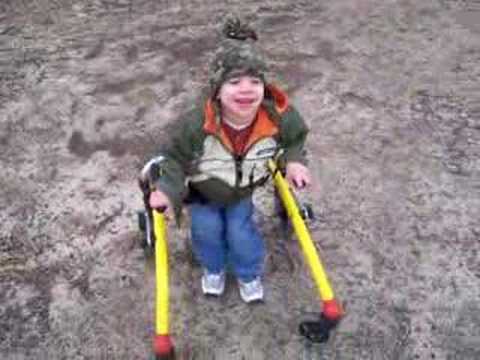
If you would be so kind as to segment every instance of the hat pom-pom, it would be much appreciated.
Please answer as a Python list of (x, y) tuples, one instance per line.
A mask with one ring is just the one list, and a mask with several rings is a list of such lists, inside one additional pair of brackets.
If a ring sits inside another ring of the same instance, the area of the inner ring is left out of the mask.
[(223, 28), (223, 33), (227, 38), (232, 39), (244, 41), (250, 39), (254, 41), (258, 40), (257, 34), (248, 24), (242, 23), (240, 19), (236, 17), (230, 17), (226, 22)]

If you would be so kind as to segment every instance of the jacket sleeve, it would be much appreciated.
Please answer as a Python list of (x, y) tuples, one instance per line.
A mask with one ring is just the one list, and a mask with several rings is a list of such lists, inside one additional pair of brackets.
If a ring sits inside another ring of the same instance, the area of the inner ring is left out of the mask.
[(309, 131), (302, 117), (296, 109), (291, 106), (282, 116), (280, 122), (280, 144), (283, 151), (278, 160), (280, 167), (285, 167), (288, 162), (299, 162), (306, 165), (306, 159), (304, 147), (307, 135)]
[(170, 126), (171, 130), (167, 132), (168, 139), (157, 154), (163, 158), (159, 165), (158, 172), (153, 183), (154, 188), (163, 192), (167, 195), (172, 204), (178, 220), (181, 209), (183, 200), (187, 192), (185, 180), (194, 159), (195, 154), (200, 150), (197, 148), (200, 143), (199, 137), (202, 133), (201, 129), (202, 123), (201, 114), (197, 111), (193, 111), (186, 116), (178, 120), (178, 124), (173, 124)]

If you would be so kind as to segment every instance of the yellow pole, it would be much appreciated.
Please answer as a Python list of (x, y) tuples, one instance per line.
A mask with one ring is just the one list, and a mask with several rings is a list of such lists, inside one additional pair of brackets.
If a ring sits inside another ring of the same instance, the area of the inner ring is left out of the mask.
[(168, 249), (166, 235), (166, 223), (164, 215), (156, 210), (153, 210), (153, 217), (155, 240), (154, 246), (155, 254), (155, 273), (156, 285), (155, 308), (155, 326), (154, 349), (157, 359), (170, 359), (175, 350), (169, 333), (169, 282)]
[(326, 309), (330, 317), (340, 317), (343, 312), (335, 300), (335, 296), (323, 266), (321, 262), (308, 230), (298, 208), (296, 201), (291, 192), (288, 183), (283, 177), (273, 160), (270, 160), (268, 164), (270, 170), (273, 175), (274, 183), (289, 217), (291, 221), (303, 253), (311, 272), (319, 293), (321, 299), (324, 303), (324, 313)]
[(155, 331), (157, 335), (164, 335), (169, 333), (169, 285), (168, 262), (168, 250), (166, 240), (166, 224), (164, 215), (155, 210), (154, 209), (153, 214), (155, 241), (154, 249), (155, 251), (155, 265), (156, 287), (156, 300), (155, 315), (156, 313)]

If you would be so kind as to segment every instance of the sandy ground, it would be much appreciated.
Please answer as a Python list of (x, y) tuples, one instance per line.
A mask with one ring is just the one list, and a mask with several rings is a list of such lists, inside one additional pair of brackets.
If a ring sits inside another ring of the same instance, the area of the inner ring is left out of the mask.
[(434, 359), (467, 360), (480, 359), (480, 241), (480, 1), (455, 0), (229, 1), (93, 0), (38, 1), (2, 0), (0, 8), (0, 349), (1, 359), (145, 359), (150, 353), (153, 328), (153, 267), (140, 248), (135, 212), (143, 206), (135, 179), (141, 167), (168, 134), (165, 129), (195, 96), (205, 78), (205, 64), (215, 46), (215, 27), (229, 9), (250, 18), (279, 78), (310, 125), (309, 158), (317, 186), (305, 196), (313, 205), (318, 218), (311, 229), (337, 294), (348, 313), (327, 344), (309, 344), (296, 333), (299, 321), (316, 317), (320, 309), (316, 292), (294, 240), (284, 236), (273, 208), (270, 187), (257, 196), (258, 220), (268, 242), (265, 283), (267, 300), (264, 305), (248, 306), (242, 303), (232, 280), (221, 300), (204, 299), (199, 288), (200, 269), (191, 259), (187, 221), (180, 229), (170, 228), (172, 275), (172, 334), (180, 359)]

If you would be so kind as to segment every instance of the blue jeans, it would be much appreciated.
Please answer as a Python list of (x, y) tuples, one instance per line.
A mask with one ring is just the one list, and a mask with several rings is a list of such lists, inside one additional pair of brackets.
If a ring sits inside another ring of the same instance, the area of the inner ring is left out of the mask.
[(207, 203), (194, 203), (190, 205), (192, 242), (193, 252), (198, 260), (209, 272), (218, 273), (224, 270), (227, 265), (231, 266), (236, 277), (245, 282), (251, 281), (262, 273), (265, 253), (264, 242), (253, 220), (254, 207), (250, 197), (228, 206), (224, 206)]

